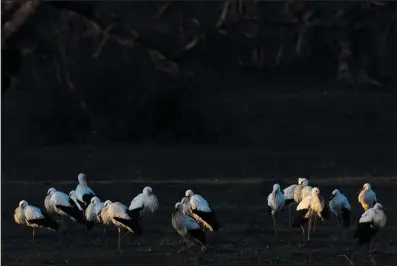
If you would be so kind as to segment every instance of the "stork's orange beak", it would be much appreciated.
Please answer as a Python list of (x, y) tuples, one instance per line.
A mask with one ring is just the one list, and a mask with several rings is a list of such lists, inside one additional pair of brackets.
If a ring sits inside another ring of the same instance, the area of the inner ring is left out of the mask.
[(186, 200), (187, 197), (184, 197), (181, 202), (183, 203), (181, 204), (184, 204)]
[(360, 194), (364, 189), (363, 187), (357, 194)]

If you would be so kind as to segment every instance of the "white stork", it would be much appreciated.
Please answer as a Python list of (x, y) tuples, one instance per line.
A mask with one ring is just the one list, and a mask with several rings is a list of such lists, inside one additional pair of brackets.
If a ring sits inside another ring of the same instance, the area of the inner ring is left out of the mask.
[(369, 183), (365, 183), (359, 193), (358, 197), (358, 201), (361, 205), (364, 210), (365, 211), (374, 206), (377, 202), (377, 198), (375, 192), (371, 189), (371, 185)]
[(195, 240), (201, 244), (201, 250), (204, 252), (206, 249), (205, 245), (206, 243), (206, 237), (205, 233), (198, 222), (190, 216), (183, 214), (183, 205), (180, 201), (175, 204), (175, 210), (172, 215), (172, 226), (177, 232), (184, 240), (187, 245), (188, 250), (193, 243), (189, 243), (191, 239)]
[(19, 204), (14, 213), (14, 219), (17, 224), (25, 224), (33, 229), (33, 234), (31, 242), (34, 243), (35, 235), (35, 228), (46, 228), (57, 231), (59, 227), (58, 223), (49, 216), (45, 211), (38, 208), (34, 206), (28, 204), (28, 201), (22, 200)]
[(138, 208), (131, 211), (123, 204), (119, 202), (112, 202), (107, 200), (104, 205), (102, 209), (98, 214), (99, 220), (106, 224), (112, 224), (118, 228), (118, 248), (120, 251), (120, 243), (121, 239), (120, 237), (121, 227), (127, 230), (130, 232), (135, 233), (139, 235), (142, 234), (142, 230), (139, 221), (140, 220), (139, 216), (142, 209)]
[(309, 181), (305, 178), (300, 178), (299, 182), (300, 182), (298, 186), (296, 188), (294, 192), (294, 201), (298, 204), (306, 197), (311, 195), (312, 186), (308, 186)]
[(322, 197), (320, 196), (320, 192), (319, 188), (315, 187), (312, 191), (311, 195), (305, 198), (298, 204), (297, 209), (297, 216), (292, 226), (300, 226), (302, 230), (304, 237), (304, 229), (303, 227), (306, 222), (309, 221), (308, 226), (308, 240), (310, 240), (311, 220), (313, 216), (320, 216), (321, 220), (328, 219), (329, 213), (327, 208)]
[(369, 209), (362, 214), (357, 224), (357, 228), (355, 234), (356, 239), (358, 239), (360, 244), (368, 243), (372, 241), (374, 235), (381, 229), (385, 227), (387, 221), (387, 217), (384, 211), (383, 212), (383, 207), (380, 203), (376, 203), (374, 207)]
[[(74, 202), (69, 196), (62, 192), (58, 191), (54, 188), (50, 188), (47, 193), (47, 197), (45, 199), (45, 207), (49, 214), (57, 215), (61, 217), (68, 217), (74, 221), (84, 225), (84, 218), (81, 211), (78, 208)], [(63, 219), (60, 220), (63, 222)]]
[(294, 196), (296, 188), (298, 187), (301, 182), (302, 177), (301, 179), (299, 176), (298, 180), (298, 184), (295, 184), (291, 185), (283, 190), (284, 195), (285, 199), (285, 203), (284, 208), (287, 207), (288, 207), (289, 217), (289, 229), (291, 226), (291, 207), (294, 202)]
[(285, 199), (284, 195), (281, 191), (280, 185), (278, 184), (274, 184), (273, 187), (272, 193), (269, 194), (267, 198), (268, 204), (268, 213), (272, 215), (274, 226), (274, 232), (275, 236), (277, 236), (276, 223), (276, 217), (277, 213), (283, 210), (285, 203)]
[(86, 176), (82, 173), (81, 172), (78, 176), (78, 179), (79, 183), (76, 188), (76, 196), (83, 210), (85, 210), (89, 204), (91, 200), (91, 198), (95, 196), (95, 194), (92, 189), (88, 186), (86, 180)]
[(96, 196), (92, 198), (90, 203), (87, 207), (85, 211), (85, 215), (86, 223), (89, 224), (87, 227), (91, 228), (96, 224), (100, 224), (101, 222), (98, 217), (98, 215), (104, 206), (104, 202), (100, 202), (100, 199)]
[(137, 209), (141, 209), (140, 214), (140, 219), (147, 217), (147, 215), (154, 213), (158, 208), (159, 207), (159, 203), (157, 198), (153, 192), (152, 188), (148, 186), (147, 186), (143, 189), (142, 193), (139, 194), (132, 200), (130, 205), (128, 209), (131, 211)]
[(348, 229), (350, 225), (351, 207), (348, 200), (346, 196), (345, 196), (337, 189), (335, 189), (332, 193), (329, 203), (329, 207), (332, 213), (334, 213), (338, 223), (338, 229), (340, 226), (340, 224), (343, 220), (343, 226)]
[(76, 205), (80, 211), (83, 211), (83, 209), (77, 199), (76, 193), (75, 190), (73, 190), (69, 192), (69, 196), (73, 201)]
[(185, 192), (185, 196), (182, 200), (183, 207), (183, 211), (185, 215), (190, 215), (199, 222), (202, 226), (206, 228), (210, 231), (219, 231), (219, 224), (217, 220), (216, 216), (214, 212), (211, 208), (208, 203), (203, 197), (195, 193), (190, 189)]

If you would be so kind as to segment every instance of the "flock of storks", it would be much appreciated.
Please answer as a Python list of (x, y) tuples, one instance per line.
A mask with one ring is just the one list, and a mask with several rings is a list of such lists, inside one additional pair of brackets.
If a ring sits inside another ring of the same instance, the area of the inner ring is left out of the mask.
[[(47, 195), (44, 201), (45, 210), (29, 205), (27, 201), (21, 200), (13, 215), (16, 223), (26, 225), (33, 228), (33, 236), (31, 242), (34, 244), (35, 228), (41, 227), (56, 230), (62, 229), (65, 217), (90, 229), (96, 226), (114, 226), (118, 228), (118, 249), (120, 249), (120, 237), (121, 229), (125, 229), (132, 233), (142, 234), (141, 222), (148, 215), (152, 214), (159, 208), (159, 203), (151, 187), (145, 187), (142, 192), (133, 199), (129, 207), (119, 202), (113, 202), (109, 200), (102, 202), (87, 184), (85, 175), (81, 173), (78, 177), (79, 184), (68, 195), (53, 188), (48, 189)], [(310, 240), (311, 226), (315, 232), (316, 216), (322, 221), (329, 218), (330, 212), (334, 214), (338, 222), (338, 228), (348, 228), (350, 224), (350, 213), (351, 209), (348, 199), (337, 188), (333, 191), (328, 205), (320, 195), (320, 188), (309, 186), (307, 178), (299, 178), (298, 183), (287, 187), (282, 191), (279, 184), (274, 184), (273, 190), (268, 197), (268, 210), (274, 220), (274, 234), (277, 235), (276, 224), (276, 215), (286, 208), (289, 208), (289, 226), (301, 227), (304, 238), (306, 233), (304, 227), (307, 222), (307, 239)], [(205, 199), (191, 190), (187, 190), (181, 201), (175, 204), (175, 209), (172, 215), (172, 225), (179, 235), (183, 237), (188, 249), (196, 242), (200, 244), (202, 251), (206, 251), (206, 231), (219, 231), (219, 223), (213, 210)], [(376, 194), (371, 188), (370, 184), (365, 183), (358, 196), (358, 200), (364, 210), (358, 221), (355, 236), (360, 244), (368, 243), (372, 244), (373, 237), (379, 230), (385, 226), (387, 219), (381, 204), (377, 202)], [(291, 207), (294, 203), (298, 204), (296, 210), (293, 221), (291, 223)]]

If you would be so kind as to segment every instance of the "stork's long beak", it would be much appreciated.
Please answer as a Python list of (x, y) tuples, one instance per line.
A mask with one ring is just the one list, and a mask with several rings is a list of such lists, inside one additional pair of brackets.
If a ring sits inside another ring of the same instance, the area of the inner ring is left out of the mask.
[(329, 200), (332, 200), (335, 196), (336, 195), (331, 195)]
[(185, 202), (187, 197), (185, 196), (182, 200), (183, 201), (181, 201), (183, 205)]
[(362, 188), (357, 194), (357, 195), (361, 193), (365, 188)]

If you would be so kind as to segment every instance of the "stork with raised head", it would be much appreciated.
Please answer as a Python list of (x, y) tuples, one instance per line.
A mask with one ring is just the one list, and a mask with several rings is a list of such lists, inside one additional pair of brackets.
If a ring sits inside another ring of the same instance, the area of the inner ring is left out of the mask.
[(28, 204), (28, 202), (24, 200), (20, 201), (18, 206), (15, 210), (14, 215), (14, 219), (17, 224), (25, 224), (33, 229), (33, 233), (31, 242), (34, 243), (35, 237), (35, 228), (45, 228), (57, 231), (59, 227), (58, 223), (49, 216), (45, 211), (38, 208), (34, 206)]
[(112, 224), (118, 228), (118, 248), (120, 251), (120, 245), (121, 239), (120, 235), (121, 231), (121, 227), (131, 232), (139, 235), (143, 233), (139, 222), (140, 218), (139, 217), (141, 209), (128, 210), (127, 206), (119, 202), (112, 202), (108, 200), (104, 203), (104, 207), (102, 209), (98, 214), (99, 220), (106, 224)]
[(219, 231), (219, 224), (217, 220), (216, 216), (214, 212), (207, 202), (203, 197), (195, 193), (190, 189), (185, 192), (185, 196), (182, 200), (183, 207), (183, 211), (185, 215), (190, 215), (199, 222), (202, 226), (210, 231)]
[(267, 198), (268, 204), (268, 213), (272, 215), (274, 226), (274, 233), (276, 237), (277, 235), (276, 222), (276, 214), (283, 210), (285, 203), (285, 199), (284, 195), (281, 191), (280, 185), (278, 184), (274, 184), (273, 187), (272, 193), (269, 194)]
[(78, 175), (78, 179), (79, 183), (76, 188), (75, 193), (76, 191), (76, 197), (80, 204), (80, 205), (84, 211), (85, 210), (89, 204), (91, 200), (91, 198), (95, 196), (95, 194), (91, 188), (87, 185), (86, 177), (85, 174), (81, 173)]
[(131, 211), (136, 209), (140, 209), (140, 219), (147, 217), (147, 215), (154, 213), (158, 208), (159, 204), (158, 200), (151, 187), (147, 186), (143, 189), (142, 193), (139, 194), (132, 200), (130, 205), (128, 209)]
[(81, 211), (78, 208), (74, 202), (69, 196), (62, 192), (58, 191), (54, 188), (50, 188), (47, 192), (47, 195), (45, 199), (45, 207), (49, 214), (55, 215), (61, 217), (61, 221), (63, 224), (63, 217), (68, 217), (74, 221), (84, 225), (84, 218)]
[(204, 252), (206, 249), (206, 237), (205, 233), (198, 222), (193, 218), (183, 213), (183, 205), (180, 201), (175, 204), (175, 210), (172, 215), (172, 226), (177, 232), (184, 240), (187, 245), (187, 250), (192, 246), (191, 240), (195, 240), (201, 244), (201, 250)]
[(285, 199), (285, 203), (284, 208), (287, 207), (288, 207), (289, 219), (289, 229), (291, 226), (291, 207), (294, 202), (294, 196), (296, 188), (298, 187), (301, 182), (302, 177), (301, 179), (299, 176), (298, 180), (298, 184), (295, 184), (291, 185), (283, 190), (283, 192)]
[(371, 185), (369, 183), (365, 183), (359, 193), (358, 197), (358, 201), (361, 205), (364, 210), (365, 211), (369, 210), (368, 209), (373, 207), (377, 202), (377, 198), (375, 192), (371, 189)]
[(316, 186), (312, 191), (311, 195), (305, 198), (298, 204), (297, 209), (297, 215), (293, 224), (293, 226), (300, 226), (302, 230), (304, 236), (305, 235), (304, 226), (308, 220), (308, 240), (310, 240), (311, 220), (313, 216), (318, 216), (321, 220), (328, 219), (329, 215), (329, 211), (325, 204), (323, 199), (320, 195), (320, 190)]
[(341, 193), (338, 189), (333, 190), (333, 191), (329, 201), (329, 206), (331, 211), (335, 216), (337, 220), (338, 224), (338, 228), (340, 227), (340, 223), (343, 222), (343, 227), (348, 228), (349, 228), (350, 224), (351, 211), (351, 207), (348, 200), (346, 196)]

